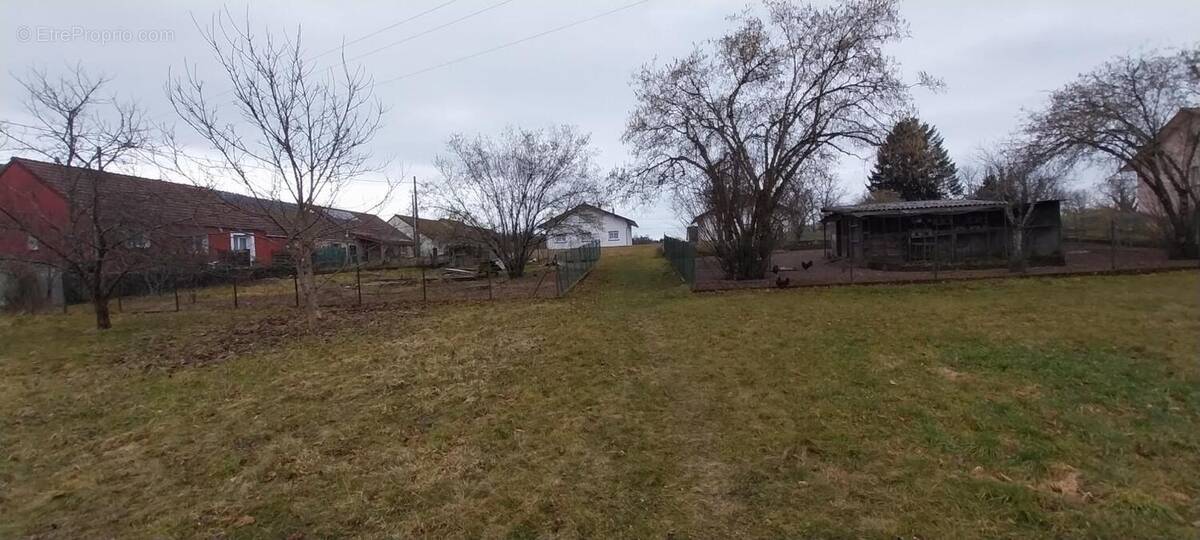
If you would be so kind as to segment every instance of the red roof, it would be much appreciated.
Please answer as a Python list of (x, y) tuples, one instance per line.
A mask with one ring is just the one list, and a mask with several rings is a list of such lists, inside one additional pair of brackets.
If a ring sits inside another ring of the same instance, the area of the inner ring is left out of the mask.
[[(18, 164), (66, 198), (78, 200), (92, 196), (98, 181), (104, 185), (98, 196), (115, 203), (112, 207), (128, 212), (140, 212), (167, 225), (190, 227), (259, 231), (269, 236), (286, 237), (286, 233), (274, 219), (283, 220), (289, 215), (295, 215), (295, 205), (281, 201), (267, 200), (195, 186), (109, 172), (103, 172), (22, 158), (13, 157), (8, 165)], [(373, 214), (325, 208), (322, 236), (343, 236), (347, 234), (382, 243), (409, 244), (411, 239)]]

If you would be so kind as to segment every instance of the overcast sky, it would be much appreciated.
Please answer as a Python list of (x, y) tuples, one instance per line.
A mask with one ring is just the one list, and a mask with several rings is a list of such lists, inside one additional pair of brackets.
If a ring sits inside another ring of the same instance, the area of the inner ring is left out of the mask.
[[(725, 17), (746, 5), (745, 1), (651, 0), (556, 32), (538, 34), (629, 5), (636, 0), (414, 0), (399, 2), (319, 2), (273, 1), (223, 4), (239, 16), (247, 11), (255, 23), (282, 32), (302, 25), (306, 49), (313, 55), (375, 33), (348, 46), (345, 52), (381, 83), (375, 90), (389, 110), (374, 146), (375, 155), (392, 160), (389, 173), (437, 181), (432, 162), (452, 133), (496, 133), (508, 124), (533, 127), (569, 122), (591, 133), (603, 169), (622, 163), (627, 154), (619, 139), (633, 102), (629, 83), (632, 73), (643, 63), (684, 55), (697, 42), (720, 35), (730, 26)], [(937, 94), (921, 91), (914, 96), (920, 117), (940, 129), (952, 157), (962, 166), (970, 162), (976, 148), (1002, 138), (1016, 126), (1022, 109), (1038, 106), (1050, 91), (1112, 56), (1146, 48), (1180, 46), (1200, 40), (1200, 0), (1063, 0), (1057, 1), (911, 0), (901, 3), (913, 37), (892, 50), (910, 77), (923, 70), (947, 82), (946, 90)], [(152, 2), (113, 1), (59, 2), (6, 2), (0, 9), (0, 62), (7, 74), (20, 74), (33, 65), (55, 72), (77, 62), (114, 79), (110, 89), (123, 97), (137, 98), (157, 121), (174, 121), (162, 89), (170, 68), (194, 61), (217, 89), (226, 89), (199, 37), (191, 17), (206, 21), (221, 4), (192, 1)], [(664, 201), (656, 205), (618, 205), (617, 212), (639, 221), (638, 235), (682, 234), (683, 224)], [(352, 209), (369, 209), (380, 196), (382, 184), (366, 180), (341, 195), (338, 205)], [(18, 87), (9, 75), (0, 82), (0, 118), (24, 121)], [(871, 162), (846, 158), (839, 168), (841, 180), (854, 195), (862, 191)], [(386, 217), (412, 204), (404, 192), (376, 212)], [(430, 13), (382, 31), (386, 27), (432, 9)], [(510, 47), (496, 48), (527, 37), (532, 38)]]

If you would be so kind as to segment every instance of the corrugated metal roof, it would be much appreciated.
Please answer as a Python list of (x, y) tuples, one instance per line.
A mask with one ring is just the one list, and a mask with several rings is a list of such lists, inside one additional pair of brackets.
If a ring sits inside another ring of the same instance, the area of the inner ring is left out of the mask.
[(881, 203), (871, 203), (858, 205), (829, 207), (821, 210), (827, 214), (847, 214), (859, 216), (870, 215), (899, 215), (929, 213), (941, 213), (1005, 207), (1005, 203), (1001, 201), (959, 199), (955, 200), (904, 201)]

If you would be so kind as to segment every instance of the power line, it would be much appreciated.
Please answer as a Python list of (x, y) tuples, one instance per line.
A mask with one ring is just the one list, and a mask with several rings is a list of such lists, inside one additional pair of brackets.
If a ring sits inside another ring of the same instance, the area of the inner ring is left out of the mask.
[(503, 0), (496, 3), (475, 11), (463, 16), (437, 26), (377, 48), (362, 54), (353, 57), (346, 60), (346, 62), (356, 61), (384, 50), (395, 46), (424, 36), (466, 20), (474, 17), (512, 2), (514, 0)]
[(531, 35), (441, 63), (411, 72), (375, 83), (376, 86), (387, 84), (442, 68), (507, 48), (570, 28), (626, 10), (647, 2), (650, 0), (640, 0), (635, 2), (585, 18), (581, 19)]
[(327, 50), (309, 58), (309, 62), (321, 57), (337, 51), (342, 50), (346, 47), (365, 40), (409, 22), (454, 3), (459, 0), (448, 0), (448, 1), (404, 19), (384, 27), (365, 35)]

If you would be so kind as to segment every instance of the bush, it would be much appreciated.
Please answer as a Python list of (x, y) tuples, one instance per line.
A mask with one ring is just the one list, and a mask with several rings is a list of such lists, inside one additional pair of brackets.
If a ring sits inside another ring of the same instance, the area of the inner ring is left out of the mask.
[(10, 312), (32, 313), (40, 311), (52, 306), (52, 296), (49, 292), (46, 273), (44, 268), (29, 264), (12, 262), (0, 265), (0, 308)]

